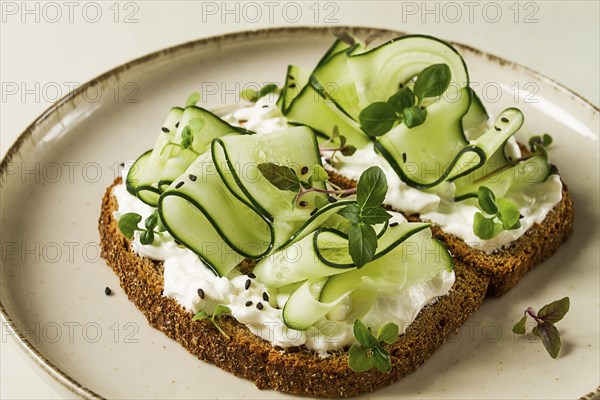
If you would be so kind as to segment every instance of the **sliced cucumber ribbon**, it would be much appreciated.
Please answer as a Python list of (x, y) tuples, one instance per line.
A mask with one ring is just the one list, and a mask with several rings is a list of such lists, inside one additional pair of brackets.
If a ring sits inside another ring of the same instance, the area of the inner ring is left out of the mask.
[[(424, 124), (410, 129), (400, 124), (375, 141), (375, 149), (386, 158), (400, 178), (410, 186), (420, 189), (432, 188), (444, 181), (452, 181), (465, 176), (476, 176), (474, 172), (486, 165), (508, 163), (502, 149), (507, 139), (519, 129), (523, 122), (523, 116), (518, 109), (505, 109), (492, 126), (484, 131), (488, 117), (485, 107), (469, 87), (469, 75), (464, 60), (453, 46), (436, 38), (422, 35), (407, 35), (387, 42), (369, 50), (359, 41), (352, 45), (336, 40), (312, 71), (291, 65), (288, 70), (296, 73), (287, 75), (286, 86), (295, 88), (296, 92), (282, 94), (281, 109), (290, 123), (311, 126), (325, 137), (331, 137), (334, 127), (352, 144), (359, 148), (364, 147), (371, 139), (361, 129), (357, 121), (360, 110), (374, 102), (385, 101), (398, 90), (398, 85), (406, 83), (430, 64), (443, 63), (449, 66), (451, 73), (451, 82), (446, 92), (435, 102), (427, 106), (427, 116)], [(539, 160), (534, 160), (512, 171), (539, 165)], [(549, 173), (549, 168), (541, 168), (536, 180), (545, 179), (543, 172)], [(469, 142), (466, 133), (476, 139)], [(292, 80), (297, 76), (301, 78), (301, 82)], [(462, 198), (466, 192), (456, 197)]]
[[(258, 262), (254, 270), (255, 276), (269, 287), (280, 287), (308, 279), (316, 279), (341, 274), (356, 268), (350, 257), (348, 249), (348, 238), (343, 232), (330, 228), (320, 228), (309, 235), (280, 251), (274, 253)], [(386, 268), (386, 255), (412, 236), (429, 227), (427, 223), (405, 223), (389, 228), (383, 223), (378, 229), (383, 232), (378, 241), (378, 248), (373, 260), (366, 265), (370, 268)]]
[[(127, 180), (128, 190), (149, 205), (156, 206), (160, 195), (167, 187), (185, 171), (198, 155), (206, 152), (214, 138), (232, 134), (236, 135), (246, 133), (246, 131), (233, 127), (209, 111), (195, 106), (189, 106), (184, 109), (175, 107), (170, 110), (162, 127), (161, 132), (152, 150), (138, 158), (130, 170)], [(184, 139), (184, 133), (185, 129), (190, 129), (191, 137), (188, 148), (182, 148), (181, 144)]]
[[(164, 225), (174, 238), (195, 252), (219, 275), (225, 276), (244, 258), (261, 259), (275, 249), (282, 248), (300, 240), (325, 222), (349, 201), (328, 202), (326, 193), (310, 192), (303, 196), (304, 208), (294, 204), (296, 192), (279, 190), (265, 178), (258, 169), (259, 163), (270, 162), (291, 167), (301, 180), (307, 180), (310, 167), (321, 164), (316, 138), (312, 130), (306, 127), (296, 127), (271, 135), (224, 136), (213, 140), (210, 151), (198, 157), (171, 185), (161, 196), (159, 202), (159, 212)], [(324, 182), (315, 182), (315, 187), (325, 189)], [(324, 205), (317, 209), (318, 200)]]
[[(337, 299), (330, 303), (324, 303), (318, 300), (319, 295), (322, 287), (327, 281), (327, 279), (321, 279), (312, 281), (308, 280), (302, 284), (299, 288), (294, 291), (287, 301), (282, 312), (284, 323), (290, 328), (298, 330), (305, 330), (311, 327), (344, 300), (345, 296), (341, 296)], [(354, 290), (351, 290), (346, 293), (349, 294)]]
[[(310, 72), (300, 67), (291, 65), (287, 69), (296, 71), (304, 79), (300, 83), (302, 88), (295, 97), (285, 89), (281, 95), (282, 99), (278, 102), (282, 112), (286, 117), (289, 123), (309, 126), (316, 130), (321, 136), (331, 137), (334, 127), (347, 138), (349, 142), (357, 147), (364, 147), (369, 143), (369, 139), (362, 131), (357, 121), (359, 112), (358, 105), (358, 98), (353, 81), (353, 77), (349, 72), (346, 63), (347, 54), (352, 51), (357, 52), (365, 48), (361, 42), (351, 46), (338, 39), (333, 44), (319, 62), (316, 68)], [(296, 75), (287, 74), (284, 88), (297, 88), (299, 83), (294, 79)]]
[[(269, 283), (278, 284), (303, 278), (302, 284), (291, 294), (284, 307), (283, 318), (287, 326), (294, 329), (305, 330), (332, 311), (342, 303), (349, 302), (350, 311), (353, 318), (359, 318), (369, 311), (370, 305), (379, 296), (397, 292), (403, 289), (432, 279), (442, 271), (451, 271), (453, 263), (449, 253), (440, 242), (432, 238), (426, 224), (403, 224), (410, 226), (404, 228), (404, 240), (388, 240), (392, 245), (381, 251), (381, 256), (360, 269), (352, 268), (336, 268), (323, 264), (317, 259), (312, 262), (299, 258), (294, 265), (287, 263), (269, 264), (261, 260), (254, 270), (258, 279), (271, 279)], [(402, 232), (393, 232), (398, 227), (388, 228), (382, 238), (389, 236), (394, 238), (403, 237)], [(296, 244), (301, 247), (308, 242), (306, 238)], [(341, 253), (347, 253), (347, 249), (335, 249)]]
[(506, 142), (523, 124), (523, 114), (518, 110), (513, 108), (505, 110), (499, 115), (495, 123), (482, 135), (469, 143), (465, 140), (461, 120), (469, 105), (469, 90), (465, 89), (462, 93), (460, 103), (449, 107), (449, 103), (443, 100), (429, 107), (428, 118), (422, 125), (409, 129), (404, 125), (397, 126), (376, 142), (375, 147), (389, 163), (402, 180), (411, 186), (422, 189), (433, 187), (446, 180), (454, 180), (480, 168), (494, 154), (503, 148)]
[(454, 47), (443, 41), (434, 37), (423, 35), (406, 35), (386, 42), (372, 49), (358, 53), (349, 53), (347, 57), (347, 64), (354, 81), (361, 109), (374, 102), (385, 101), (397, 91), (399, 83), (405, 83), (418, 74), (425, 68), (433, 64), (443, 63), (449, 66), (451, 73), (451, 83), (446, 93), (447, 97), (454, 97), (454, 93), (469, 85), (469, 79), (467, 67), (462, 57)]
[(273, 248), (274, 234), (272, 224), (254, 209), (238, 198), (225, 187), (213, 163), (210, 152), (198, 157), (188, 168), (185, 173), (161, 195), (158, 206), (161, 220), (172, 236), (178, 241), (199, 255), (217, 274), (224, 276), (245, 258), (261, 258)]
[[(367, 50), (365, 44), (358, 41), (351, 46), (337, 39), (310, 74), (298, 66), (290, 66), (288, 70), (302, 71), (302, 89), (294, 98), (291, 93), (281, 92), (280, 108), (290, 123), (308, 125), (329, 138), (332, 134), (334, 125), (347, 138), (349, 143), (361, 148), (367, 145), (370, 139), (361, 129), (357, 121), (360, 110), (375, 101), (385, 101), (397, 91), (399, 83), (406, 83), (426, 67), (435, 63), (445, 63), (451, 67), (452, 81), (447, 93), (452, 97), (453, 93), (468, 85), (469, 81), (467, 70), (462, 58), (452, 46), (435, 38), (421, 35), (409, 35), (386, 42), (375, 48)], [(298, 86), (287, 75), (285, 88)]]
[(470, 198), (476, 198), (479, 186), (485, 186), (492, 190), (496, 196), (503, 197), (510, 191), (519, 191), (524, 185), (544, 182), (552, 172), (552, 166), (545, 157), (537, 155), (526, 159), (514, 165), (508, 163), (502, 164), (496, 163), (492, 163), (487, 170), (484, 165), (484, 170), (491, 171), (486, 175), (478, 177), (474, 173), (460, 178), (455, 181), (456, 189), (454, 195), (454, 201), (461, 201)]

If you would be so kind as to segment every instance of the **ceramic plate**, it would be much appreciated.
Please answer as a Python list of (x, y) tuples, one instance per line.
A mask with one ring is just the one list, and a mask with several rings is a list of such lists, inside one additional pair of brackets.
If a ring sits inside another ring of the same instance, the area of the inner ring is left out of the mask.
[[(119, 287), (117, 278), (99, 256), (97, 224), (102, 193), (119, 173), (119, 163), (132, 158), (151, 147), (168, 108), (183, 103), (191, 92), (201, 90), (208, 108), (234, 102), (243, 85), (283, 81), (288, 63), (313, 66), (332, 41), (331, 33), (324, 29), (295, 28), (244, 32), (189, 43), (146, 56), (104, 74), (52, 106), (23, 133), (1, 163), (2, 261), (0, 271), (2, 316), (27, 353), (53, 377), (82, 398), (282, 398), (282, 393), (258, 390), (251, 384), (194, 358), (180, 346), (149, 325)], [(551, 154), (576, 202), (575, 234), (552, 258), (528, 274), (511, 292), (501, 298), (489, 298), (467, 323), (420, 368), (396, 384), (368, 396), (375, 398), (424, 397), (431, 398), (576, 398), (596, 390), (599, 384), (599, 256), (598, 251), (599, 109), (558, 84), (530, 70), (464, 46), (459, 47), (469, 67), (476, 91), (493, 114), (510, 105), (523, 109), (527, 121), (519, 136), (523, 141), (530, 135), (549, 132), (556, 138)], [(564, 296), (571, 296), (571, 312), (558, 324), (564, 343), (559, 359), (553, 361), (533, 337), (516, 337), (510, 329), (527, 306), (537, 307)], [(355, 28), (354, 33), (365, 36), (374, 30)], [(106, 286), (113, 288), (113, 296), (103, 294)]]

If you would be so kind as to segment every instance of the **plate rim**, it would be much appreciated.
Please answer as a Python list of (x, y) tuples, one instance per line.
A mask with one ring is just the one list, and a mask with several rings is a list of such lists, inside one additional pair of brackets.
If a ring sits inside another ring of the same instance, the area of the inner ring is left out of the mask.
[[(161, 58), (199, 47), (243, 39), (268, 38), (280, 33), (333, 33), (343, 31), (349, 31), (353, 33), (367, 33), (383, 35), (406, 35), (406, 32), (369, 26), (349, 25), (333, 26), (296, 26), (242, 30), (220, 35), (214, 35), (177, 44), (138, 57), (117, 66), (93, 78), (61, 98), (51, 105), (29, 124), (22, 133), (18, 135), (3, 157), (0, 163), (0, 176), (4, 176), (8, 165), (19, 152), (26, 141), (42, 123), (56, 113), (69, 102), (81, 95), (90, 87), (98, 85), (128, 70)], [(18, 345), (34, 362), (38, 366), (47, 373), (57, 382), (79, 397), (85, 399), (105, 399), (101, 395), (86, 387), (48, 360), (23, 334), (12, 320), (0, 298), (0, 319), (15, 339)], [(567, 95), (597, 115), (600, 114), (600, 108), (576, 92), (551, 78), (530, 68), (518, 63), (459, 42), (447, 41), (458, 48), (489, 58), (491, 62), (513, 68), (527, 73)], [(581, 396), (581, 399), (600, 398), (600, 386), (596, 391)], [(3, 187), (0, 179), (0, 189)]]

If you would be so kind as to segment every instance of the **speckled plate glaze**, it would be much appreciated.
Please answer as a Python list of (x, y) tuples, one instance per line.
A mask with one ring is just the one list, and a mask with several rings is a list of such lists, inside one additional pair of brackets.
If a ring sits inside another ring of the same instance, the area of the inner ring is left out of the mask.
[[(127, 300), (115, 276), (99, 256), (97, 222), (102, 194), (118, 173), (118, 162), (131, 159), (150, 147), (170, 106), (182, 103), (191, 91), (201, 90), (208, 108), (235, 101), (238, 90), (248, 83), (282, 82), (288, 62), (312, 67), (333, 39), (328, 29), (288, 28), (238, 33), (191, 42), (154, 53), (114, 69), (68, 95), (41, 115), (19, 138), (0, 165), (1, 185), (2, 263), (0, 269), (0, 308), (8, 334), (13, 334), (36, 363), (73, 395), (85, 398), (283, 398), (281, 393), (257, 390), (252, 383), (237, 378), (191, 356), (176, 343), (148, 325), (141, 313)], [(525, 68), (465, 46), (458, 45), (469, 67), (475, 88), (493, 114), (510, 105), (523, 109), (527, 120), (519, 138), (548, 131), (556, 139), (551, 153), (573, 195), (576, 206), (575, 234), (551, 259), (528, 274), (517, 287), (502, 298), (488, 298), (480, 310), (418, 370), (396, 384), (365, 396), (371, 398), (575, 398), (599, 391), (599, 238), (599, 109), (557, 83)], [(568, 294), (573, 308), (559, 326), (564, 344), (559, 359), (553, 361), (534, 337), (515, 337), (510, 329), (528, 305), (537, 307)], [(397, 34), (373, 29), (348, 28), (356, 34), (365, 36), (377, 31), (387, 38)], [(113, 296), (104, 295), (106, 286), (113, 288)], [(115, 84), (122, 90), (115, 98)]]

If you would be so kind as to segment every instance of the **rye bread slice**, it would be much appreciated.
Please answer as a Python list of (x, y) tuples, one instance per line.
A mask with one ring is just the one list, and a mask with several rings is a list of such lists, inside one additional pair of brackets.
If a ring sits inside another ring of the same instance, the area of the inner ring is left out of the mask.
[[(573, 231), (574, 214), (573, 201), (566, 185), (563, 182), (562, 199), (546, 216), (541, 224), (535, 224), (522, 236), (507, 246), (490, 254), (473, 248), (459, 238), (442, 230), (439, 226), (432, 224), (432, 233), (438, 239), (449, 249), (455, 259), (459, 260), (464, 264), (474, 268), (489, 277), (488, 295), (501, 296), (514, 287), (518, 282), (528, 271), (548, 258), (569, 238)], [(330, 170), (329, 173), (331, 181), (341, 187), (348, 188), (357, 186), (355, 181)], [(421, 221), (419, 214), (409, 214), (403, 213), (409, 221)], [(403, 210), (394, 210), (400, 212)]]
[(415, 320), (393, 345), (387, 346), (391, 355), (392, 371), (387, 374), (374, 369), (360, 374), (354, 373), (347, 365), (347, 354), (345, 350), (339, 351), (324, 359), (303, 347), (285, 350), (277, 349), (268, 342), (254, 335), (244, 326), (230, 316), (219, 317), (219, 324), (232, 339), (227, 339), (208, 321), (192, 321), (192, 314), (186, 311), (174, 300), (163, 296), (163, 270), (162, 263), (138, 256), (131, 248), (130, 243), (120, 232), (112, 213), (119, 207), (112, 193), (113, 186), (122, 183), (119, 177), (107, 190), (103, 198), (99, 227), (102, 256), (119, 277), (121, 286), (130, 299), (146, 317), (150, 325), (178, 342), (192, 354), (238, 376), (253, 381), (259, 389), (272, 389), (294, 394), (324, 397), (347, 397), (374, 390), (397, 381), (417, 368), (431, 356), (433, 352), (477, 310), (485, 297), (489, 279), (476, 270), (466, 267), (460, 262), (455, 263), (456, 281), (449, 293), (421, 311)]

